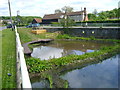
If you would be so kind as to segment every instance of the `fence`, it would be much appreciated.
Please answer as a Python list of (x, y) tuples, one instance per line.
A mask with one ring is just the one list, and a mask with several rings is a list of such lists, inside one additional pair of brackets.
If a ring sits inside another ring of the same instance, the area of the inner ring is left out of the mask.
[(92, 27), (92, 26), (95, 27), (101, 27), (99, 26), (106, 27), (118, 27), (119, 25), (119, 23), (77, 23), (74, 25), (79, 26), (87, 26), (85, 25)]
[(24, 88), (22, 89), (27, 88), (32, 88), (31, 85), (28, 73), (25, 60), (24, 55), (23, 48), (20, 41), (19, 34), (18, 34), (16, 26), (15, 27), (16, 41), (16, 50), (17, 64), (17, 88)]
[[(77, 23), (73, 24), (73, 26), (84, 27), (84, 26), (93, 27), (120, 27), (119, 24), (120, 23), (90, 23), (80, 22), (82, 23)], [(53, 26), (56, 27), (61, 26), (61, 24), (57, 23), (59, 24), (41, 24), (41, 26), (45, 27), (49, 27)]]

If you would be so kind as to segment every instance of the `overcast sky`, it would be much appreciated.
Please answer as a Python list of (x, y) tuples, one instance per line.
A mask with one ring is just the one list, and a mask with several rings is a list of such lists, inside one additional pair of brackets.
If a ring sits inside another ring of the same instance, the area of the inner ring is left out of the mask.
[[(10, 0), (11, 4), (11, 6), (12, 16), (16, 16), (17, 14), (18, 9), (20, 11), (20, 15), (23, 16), (39, 16), (43, 17), (45, 13), (46, 14), (50, 14), (54, 13), (55, 9), (60, 9), (65, 6), (70, 6), (74, 8), (74, 11), (80, 11), (82, 6), (82, 8), (86, 7), (88, 13), (90, 13), (94, 11), (94, 9), (97, 9), (98, 12), (102, 11), (111, 10), (115, 8), (118, 8), (118, 3), (120, 0)], [(9, 16), (8, 1), (9, 0), (0, 0), (0, 16)]]

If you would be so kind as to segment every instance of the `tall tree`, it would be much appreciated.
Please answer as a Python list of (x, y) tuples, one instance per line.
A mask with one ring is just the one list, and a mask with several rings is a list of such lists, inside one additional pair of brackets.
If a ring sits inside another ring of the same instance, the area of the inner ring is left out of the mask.
[(94, 9), (93, 14), (97, 15), (98, 14), (97, 9)]
[(66, 13), (64, 14), (62, 19), (60, 20), (60, 24), (63, 26), (64, 30), (65, 33), (69, 33), (69, 27), (73, 26), (74, 22), (75, 23), (73, 19), (70, 18), (67, 14), (68, 12), (72, 12), (73, 10), (73, 8), (69, 6), (65, 6), (62, 8), (62, 12)]
[(88, 15), (88, 19), (91, 20), (96, 20), (97, 18), (95, 14), (89, 13)]
[(73, 8), (69, 6), (64, 6), (62, 9), (63, 12), (72, 12), (73, 10)]
[(98, 13), (98, 20), (103, 20), (107, 19), (106, 12), (102, 11), (103, 12)]
[(57, 9), (56, 8), (55, 13), (61, 13), (63, 12), (59, 9)]

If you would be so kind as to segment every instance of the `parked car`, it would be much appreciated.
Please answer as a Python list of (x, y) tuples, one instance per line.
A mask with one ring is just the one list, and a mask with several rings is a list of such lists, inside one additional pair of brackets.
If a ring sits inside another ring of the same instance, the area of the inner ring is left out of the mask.
[[(12, 28), (12, 24), (8, 24), (7, 27), (8, 28)], [(13, 27), (15, 27), (15, 24), (13, 24)]]
[(32, 24), (32, 27), (39, 27), (41, 25), (37, 23), (36, 24)]
[(27, 25), (26, 28), (31, 28), (32, 27), (31, 23), (30, 25)]
[(8, 27), (6, 28), (12, 28), (12, 25), (10, 24), (6, 26)]
[(30, 24), (25, 27), (27, 28), (38, 27), (41, 25), (37, 23), (35, 24)]

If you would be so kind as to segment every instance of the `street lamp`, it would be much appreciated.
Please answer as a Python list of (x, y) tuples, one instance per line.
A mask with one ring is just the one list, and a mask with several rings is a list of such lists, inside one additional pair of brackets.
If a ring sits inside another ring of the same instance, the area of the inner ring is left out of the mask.
[(10, 21), (12, 26), (12, 31), (14, 28), (12, 21), (11, 12), (10, 1), (8, 0), (9, 10), (10, 17)]

